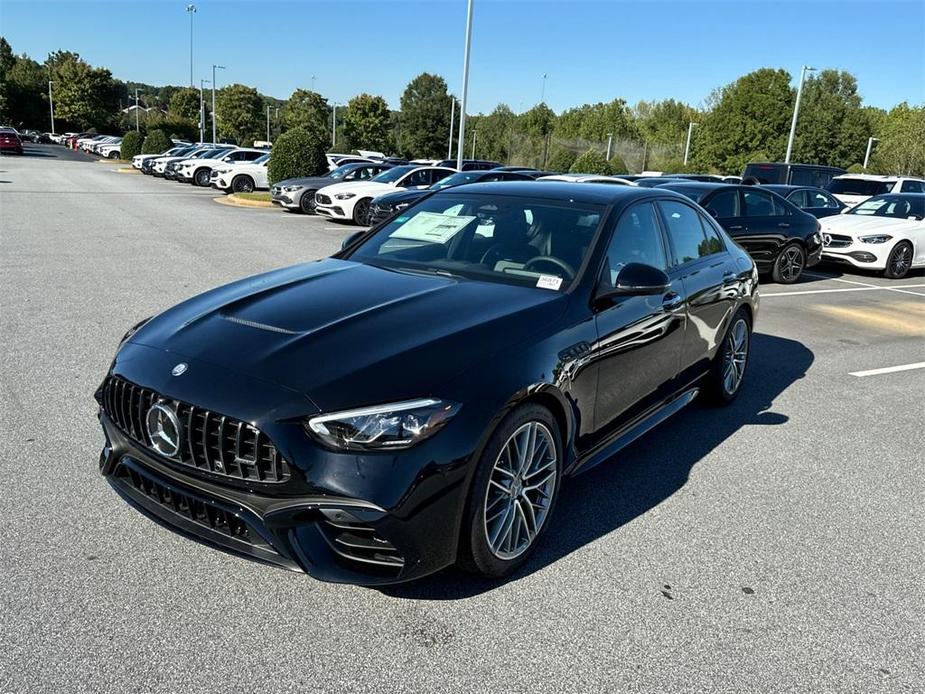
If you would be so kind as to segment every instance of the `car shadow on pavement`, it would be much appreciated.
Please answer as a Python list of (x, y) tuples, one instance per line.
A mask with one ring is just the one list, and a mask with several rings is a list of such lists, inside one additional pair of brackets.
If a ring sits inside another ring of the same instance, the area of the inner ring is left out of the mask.
[[(736, 401), (728, 407), (718, 408), (694, 404), (618, 453), (613, 459), (575, 478), (565, 480), (550, 526), (533, 555), (523, 567), (506, 579), (492, 581), (478, 578), (452, 568), (410, 583), (377, 588), (392, 597), (427, 600), (451, 600), (468, 598), (520, 579), (561, 560), (582, 547), (616, 530), (652, 509), (684, 487), (694, 466), (744, 426), (776, 426), (788, 421), (786, 414), (773, 411), (774, 400), (792, 384), (804, 376), (814, 361), (814, 354), (803, 343), (755, 332), (752, 341), (752, 350), (745, 383)], [(619, 572), (619, 563), (614, 563), (614, 570)]]

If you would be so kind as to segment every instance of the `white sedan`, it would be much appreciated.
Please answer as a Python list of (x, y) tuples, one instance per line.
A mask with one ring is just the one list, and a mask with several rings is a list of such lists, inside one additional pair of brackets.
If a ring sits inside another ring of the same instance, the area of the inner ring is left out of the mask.
[(370, 204), (374, 197), (399, 189), (423, 189), (457, 172), (452, 168), (428, 166), (400, 165), (389, 169), (368, 180), (342, 183), (324, 187), (315, 194), (316, 213), (337, 220), (352, 221), (363, 226), (367, 223)]
[(880, 195), (873, 197), (842, 214), (820, 219), (823, 242), (822, 260), (882, 271), (886, 277), (897, 279), (905, 276), (911, 268), (925, 267), (925, 194), (909, 193)]
[(637, 185), (635, 182), (619, 177), (603, 175), (589, 174), (565, 173), (567, 174), (554, 174), (540, 177), (535, 180), (540, 181), (554, 181), (578, 183), (600, 183), (612, 185), (626, 185), (633, 186)]
[(211, 175), (211, 186), (227, 192), (240, 193), (248, 193), (257, 190), (269, 190), (267, 166), (271, 155), (267, 153), (251, 162), (237, 164), (231, 166), (213, 167)]

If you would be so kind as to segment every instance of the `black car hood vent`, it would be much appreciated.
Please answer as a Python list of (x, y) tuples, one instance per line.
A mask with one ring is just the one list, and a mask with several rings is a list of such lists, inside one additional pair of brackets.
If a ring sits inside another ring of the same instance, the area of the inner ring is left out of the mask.
[(280, 327), (254, 321), (248, 320), (233, 316), (223, 315), (222, 317), (231, 322), (242, 325), (254, 328), (282, 334), (291, 335), (299, 334), (298, 332)]

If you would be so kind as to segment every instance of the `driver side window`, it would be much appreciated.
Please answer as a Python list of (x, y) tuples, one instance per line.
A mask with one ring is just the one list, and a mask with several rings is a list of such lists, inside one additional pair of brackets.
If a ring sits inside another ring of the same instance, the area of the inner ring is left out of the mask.
[(643, 203), (631, 207), (622, 214), (612, 235), (607, 251), (604, 280), (615, 286), (617, 274), (622, 267), (631, 262), (646, 264), (664, 271), (668, 269), (667, 259), (662, 236), (653, 205), (649, 203)]

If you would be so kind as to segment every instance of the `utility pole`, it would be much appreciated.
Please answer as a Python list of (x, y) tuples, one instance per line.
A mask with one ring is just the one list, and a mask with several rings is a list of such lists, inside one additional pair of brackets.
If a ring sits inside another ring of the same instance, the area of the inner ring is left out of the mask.
[(196, 6), (192, 4), (186, 5), (186, 10), (190, 18), (190, 87), (194, 87), (193, 80), (193, 16), (197, 11)]
[(471, 156), (472, 159), (475, 159), (476, 144), (477, 134), (477, 129), (473, 129), (473, 134)]
[(50, 109), (51, 131), (52, 136), (55, 134), (54, 116), (54, 111), (52, 90), (52, 86), (53, 82), (49, 80), (48, 85), (49, 101)]
[(683, 160), (683, 164), (687, 165), (688, 161), (692, 132), (693, 127), (698, 124), (694, 122), (689, 122), (689, 126), (688, 130), (684, 156)]
[(872, 148), (873, 143), (880, 140), (878, 138), (870, 137), (869, 136), (866, 151), (863, 167), (865, 171), (867, 170)]
[(204, 83), (212, 84), (210, 80), (202, 79), (200, 81), (200, 114), (199, 123), (200, 137), (199, 141), (200, 143), (204, 142), (205, 112), (204, 114)]
[(332, 148), (336, 147), (336, 109), (338, 104), (335, 102), (333, 103), (332, 120)]
[(134, 99), (135, 103), (136, 123), (136, 132), (140, 132), (139, 107), (139, 98), (138, 94), (139, 90), (136, 86), (135, 93), (135, 97)]
[(785, 163), (790, 163), (794, 140), (803, 87), (805, 78), (807, 72), (811, 72), (817, 70), (813, 67), (804, 65), (802, 68), (794, 109), (786, 153), (785, 159)]
[(453, 139), (453, 133), (454, 127), (456, 99), (451, 96), (451, 118), (449, 139), (448, 146), (448, 152), (447, 159), (452, 159)]
[(464, 66), (462, 92), (460, 111), (460, 115), (457, 154), (457, 169), (461, 171), (462, 165), (463, 154), (468, 88), (469, 66), (472, 27), (473, 7), (473, 0), (468, 0), (466, 36), (464, 56)]
[(270, 114), (271, 106), (267, 103), (266, 112), (266, 141), (270, 143)]
[(608, 162), (611, 158), (612, 146), (613, 134), (609, 132), (608, 136), (607, 149), (606, 158)]
[(216, 145), (217, 139), (217, 124), (216, 101), (216, 69), (227, 69), (223, 66), (212, 64), (212, 81), (211, 79), (212, 88), (212, 143)]

